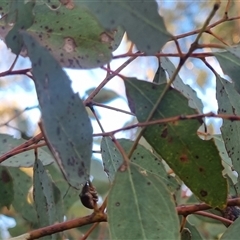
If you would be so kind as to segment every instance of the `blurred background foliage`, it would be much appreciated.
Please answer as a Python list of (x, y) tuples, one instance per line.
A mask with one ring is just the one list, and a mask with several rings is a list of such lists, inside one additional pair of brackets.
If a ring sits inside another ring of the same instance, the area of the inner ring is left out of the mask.
[[(13, 75), (9, 77), (0, 77), (0, 132), (11, 135), (17, 138), (22, 138), (26, 139), (37, 134), (39, 130), (37, 124), (40, 117), (37, 98), (32, 80), (22, 75)], [(19, 181), (19, 188), (22, 192), (18, 196), (16, 204), (9, 208), (3, 207), (1, 213), (0, 223), (2, 238), (6, 238), (10, 235), (19, 235), (38, 227), (34, 214), (32, 192), (32, 168), (21, 169), (13, 168), (9, 171), (14, 177), (14, 181)], [(176, 36), (200, 28), (212, 8), (213, 1), (158, 1), (160, 14), (164, 17), (165, 24), (169, 32)], [(197, 59), (189, 58), (180, 72), (182, 79), (196, 90), (204, 105), (204, 112), (217, 111), (217, 104), (215, 98), (215, 81), (210, 71)], [(53, 180), (59, 188), (63, 196), (63, 204), (66, 219), (71, 219), (88, 214), (92, 212), (82, 206), (78, 196), (79, 192), (67, 186), (59, 170), (55, 165), (51, 164), (46, 167)], [(72, 80), (73, 89), (84, 99), (97, 87), (107, 73), (103, 69), (83, 70), (66, 70)], [(122, 81), (119, 77), (115, 77), (97, 96), (94, 100), (99, 103), (128, 110), (125, 94)], [(152, 81), (159, 65), (156, 57), (139, 57), (120, 73), (132, 77)], [(217, 239), (226, 228), (223, 224), (192, 214), (188, 219), (190, 223), (194, 225), (205, 239)], [(119, 128), (122, 124), (129, 125), (136, 121), (134, 117), (99, 107), (95, 107), (96, 112), (107, 131)], [(109, 181), (103, 170), (100, 154), (95, 153), (92, 160), (91, 173), (95, 185), (100, 196), (100, 202), (104, 199), (109, 188)], [(229, 45), (240, 44), (240, 19), (224, 23), (212, 29), (213, 33), (218, 36)], [(0, 71), (4, 72), (10, 67), (15, 57), (6, 47), (4, 43), (0, 41)], [(100, 223), (88, 239), (108, 239), (107, 223)], [(62, 233), (63, 236), (69, 239), (78, 239), (90, 226), (85, 226)], [(232, 1), (227, 16), (232, 17), (240, 15), (240, 1)], [(222, 121), (207, 120), (209, 134), (218, 133)], [(115, 51), (114, 55), (126, 53), (131, 43), (125, 35), (119, 48)], [(182, 51), (186, 52), (196, 35), (192, 35), (179, 40)], [(182, 203), (195, 203), (196, 199), (191, 198), (188, 190), (183, 187), (181, 195)], [(14, 69), (30, 68), (30, 61), (20, 56)], [(220, 43), (218, 39), (209, 34), (205, 33), (201, 39), (201, 43)], [(223, 17), (227, 0), (223, 1), (220, 9), (212, 21), (212, 23)], [(134, 138), (136, 130), (131, 130), (123, 133), (119, 133), (116, 137)], [(169, 43), (163, 48), (163, 53), (177, 52), (173, 43)], [(122, 64), (125, 59), (116, 59), (111, 62), (111, 68), (116, 68)], [(93, 150), (100, 151), (100, 138), (94, 138)], [(100, 132), (93, 114), (90, 115), (94, 128), (94, 132)], [(218, 65), (213, 57), (210, 61), (219, 69)], [(174, 64), (178, 63), (178, 58), (171, 58)], [(4, 216), (14, 219), (15, 223), (6, 218)], [(21, 209), (16, 207), (21, 202)]]

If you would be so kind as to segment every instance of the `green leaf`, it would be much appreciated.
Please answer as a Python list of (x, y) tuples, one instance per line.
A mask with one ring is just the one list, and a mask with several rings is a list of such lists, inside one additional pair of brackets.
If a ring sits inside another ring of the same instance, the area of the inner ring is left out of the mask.
[(118, 169), (122, 163), (123, 162), (121, 153), (118, 150), (115, 146), (115, 145), (109, 137), (103, 137), (101, 143), (103, 166), (104, 164), (104, 170), (107, 174), (110, 181), (111, 182), (113, 182), (115, 175)]
[[(0, 35), (3, 40), (9, 31), (7, 39), (9, 45), (16, 54), (15, 48), (19, 48), (21, 44), (17, 30), (21, 28), (22, 21), (26, 19), (31, 27), (27, 31), (37, 40), (50, 51), (63, 67), (76, 68), (92, 68), (104, 65), (110, 61), (112, 57), (111, 51), (119, 44), (121, 36), (124, 32), (118, 31), (106, 32), (99, 24), (86, 7), (74, 5), (71, 10), (67, 6), (61, 5), (58, 0), (57, 5), (61, 7), (52, 10), (48, 0), (47, 4), (42, 2), (37, 2), (34, 8), (34, 22), (31, 24), (33, 19), (29, 17), (33, 14), (25, 7), (28, 5), (33, 5), (33, 1), (24, 4), (24, 1), (18, 1), (22, 3), (18, 16), (22, 20), (13, 27), (5, 24), (4, 18), (0, 23), (1, 27), (0, 30)], [(0, 3), (0, 9), (3, 8), (3, 13), (6, 13), (6, 3)], [(26, 57), (26, 53), (23, 48), (22, 55)], [(28, 27), (24, 27), (25, 30)], [(115, 40), (115, 35), (117, 39)]]
[(18, 55), (21, 51), (23, 46), (22, 36), (20, 35), (19, 30), (27, 29), (28, 28), (33, 24), (34, 18), (33, 12), (33, 8), (35, 4), (34, 1), (27, 2), (26, 4), (21, 0), (12, 0), (11, 3), (9, 13), (5, 16), (9, 25), (14, 23), (14, 25), (5, 38), (7, 46), (12, 50), (12, 52)]
[(14, 200), (12, 204), (17, 213), (19, 213), (22, 217), (24, 219), (30, 223), (33, 224), (37, 224), (37, 217), (35, 209), (33, 206), (33, 203), (29, 201), (30, 197), (29, 198), (30, 190), (31, 186), (32, 188), (32, 178), (22, 171), (20, 169), (16, 168), (9, 167), (8, 170), (10, 173), (12, 177), (14, 184)]
[(113, 30), (113, 34), (114, 36), (112, 37), (114, 40), (112, 44), (112, 51), (115, 51), (119, 46), (123, 38), (125, 32), (123, 28), (121, 27), (117, 27), (117, 29), (115, 30)]
[(35, 18), (34, 25), (27, 31), (38, 40), (41, 44), (47, 48), (60, 63), (63, 67), (78, 68), (92, 68), (101, 66), (110, 61), (112, 56), (111, 53), (111, 44), (113, 40), (104, 37), (106, 34), (104, 30), (90, 13), (88, 9), (81, 5), (79, 6), (75, 5), (73, 9), (68, 9), (67, 7), (63, 6), (54, 11), (50, 10), (46, 5), (37, 5), (34, 10), (35, 12)]
[(238, 92), (239, 94), (240, 92), (240, 83), (238, 79), (239, 79), (240, 67), (240, 46), (238, 45), (239, 46), (234, 46), (227, 48), (227, 51), (219, 52), (215, 52), (214, 54), (219, 62), (220, 65), (222, 69), (225, 74), (229, 75), (234, 83), (234, 86)]
[(0, 166), (0, 196), (2, 196), (0, 199), (0, 208), (4, 207), (5, 205), (8, 209), (9, 208), (14, 199), (14, 193), (13, 180), (6, 167), (4, 167)]
[(68, 212), (72, 205), (77, 201), (79, 201), (79, 190), (77, 190), (68, 185), (68, 183), (64, 180), (63, 176), (58, 168), (58, 166), (54, 164), (50, 165), (45, 167), (45, 168), (47, 172), (51, 177), (52, 178), (54, 183), (60, 191), (62, 196), (62, 201), (64, 212), (68, 218)]
[[(32, 149), (31, 151), (27, 151), (13, 156), (9, 156), (9, 158), (0, 164), (0, 165), (4, 166), (15, 167), (30, 167), (34, 165), (34, 152)], [(6, 153), (16, 147), (25, 142), (23, 139), (16, 139), (9, 135), (4, 134), (0, 134), (0, 143), (1, 141), (0, 148), (0, 155), (2, 155)], [(38, 148), (38, 156), (41, 160), (43, 164), (43, 165), (47, 165), (51, 164), (54, 160), (54, 158), (49, 154), (41, 148)]]
[[(160, 158), (152, 153), (144, 147), (141, 145), (139, 143), (133, 154), (130, 160), (136, 165), (141, 168), (142, 168), (143, 173), (145, 171), (151, 174), (154, 174), (161, 179), (163, 183), (165, 183), (168, 188), (170, 192), (174, 192), (178, 191), (181, 187), (181, 185), (177, 182), (175, 178), (169, 175), (168, 175), (162, 162)], [(126, 139), (119, 139), (118, 141), (127, 153), (129, 152), (134, 142)]]
[[(227, 181), (222, 175), (223, 168), (221, 163), (221, 159), (213, 140), (203, 141), (197, 136), (196, 132), (202, 122), (194, 118), (193, 120), (189, 120), (165, 123), (160, 125), (147, 127), (143, 135), (156, 152), (164, 159), (173, 170), (184, 182), (198, 198), (205, 202), (213, 207), (224, 208), (227, 196)], [(166, 84), (157, 85), (152, 83), (137, 80), (132, 78), (124, 81), (129, 104), (136, 115), (139, 122), (144, 122), (150, 113), (159, 97), (165, 88)], [(157, 109), (152, 119), (154, 120), (167, 118), (172, 116), (192, 114), (197, 114), (194, 110), (188, 107), (187, 99), (179, 92), (174, 89), (170, 88), (165, 95)], [(221, 191), (217, 190), (221, 187)]]
[[(233, 84), (227, 81), (219, 76), (217, 76), (216, 83), (216, 96), (218, 103), (219, 108), (218, 113), (221, 113), (233, 115), (240, 115), (240, 108), (238, 103), (240, 96), (234, 87)], [(223, 124), (221, 128), (222, 135), (228, 155), (231, 158), (234, 169), (236, 171), (240, 174), (240, 163), (239, 165), (240, 157), (240, 151), (238, 147), (236, 147), (240, 142), (240, 121), (235, 121), (223, 120)]]
[(42, 227), (50, 225), (55, 223), (56, 222), (61, 222), (63, 219), (63, 214), (61, 214), (62, 210), (61, 203), (61, 194), (59, 190), (53, 182), (49, 175), (46, 172), (40, 160), (36, 160), (35, 163), (34, 167), (33, 186), (33, 196), (38, 217), (40, 227)]
[(0, 12), (1, 18), (6, 15), (9, 11), (11, 5), (11, 1), (1, 1), (0, 4)]
[[(113, 100), (118, 97), (120, 96), (114, 91), (106, 89), (102, 89), (93, 99), (93, 101), (97, 102), (98, 103), (106, 103)], [(92, 88), (86, 91), (87, 96), (88, 95), (90, 95), (95, 89), (96, 88)]]
[[(236, 186), (233, 185), (237, 183), (237, 178), (236, 173), (233, 168), (232, 161), (229, 157), (223, 140), (222, 135), (214, 135), (213, 137), (215, 144), (217, 147), (221, 157), (223, 166), (224, 168), (223, 172), (222, 172), (224, 176), (227, 176), (229, 193), (231, 196), (235, 196), (239, 194), (236, 194)], [(235, 191), (232, 191), (233, 190)]]
[(49, 53), (46, 49), (42, 47), (30, 36), (26, 33), (22, 33), (24, 42), (27, 48), (30, 59), (32, 63), (32, 71), (42, 114), (42, 122), (44, 130), (44, 134), (50, 148), (60, 168), (69, 184), (76, 188), (80, 188), (80, 184), (85, 183), (89, 178), (90, 166), (92, 151), (92, 126), (84, 105), (78, 95), (74, 93), (71, 87), (71, 83), (68, 77), (54, 58)]
[(229, 226), (223, 234), (221, 238), (219, 239), (222, 240), (234, 240), (239, 239), (239, 234), (240, 222), (240, 218), (238, 218), (234, 223)]
[(153, 83), (159, 84), (166, 83), (167, 81), (165, 70), (162, 68), (161, 63), (159, 60), (159, 66), (153, 80)]
[(125, 172), (117, 172), (115, 180), (108, 197), (108, 219), (110, 230), (111, 239), (173, 239), (175, 240), (180, 239), (179, 226), (179, 222), (174, 202), (170, 193), (166, 188), (164, 183), (155, 175), (148, 173), (142, 173), (136, 165), (132, 164)]
[[(202, 102), (197, 96), (196, 92), (188, 85), (183, 82), (183, 81), (178, 74), (173, 83), (174, 88), (176, 89), (184, 95), (189, 101), (189, 106), (194, 109), (197, 109), (199, 113), (202, 113), (203, 111), (203, 106)], [(169, 77), (170, 79), (174, 73), (176, 69), (173, 63), (166, 57), (161, 57), (161, 65), (166, 72), (168, 73)]]
[(181, 232), (181, 240), (191, 240), (192, 239), (192, 235), (190, 230), (188, 228), (184, 228)]
[(191, 224), (187, 221), (185, 225), (185, 227), (189, 229), (191, 233), (192, 237), (193, 240), (203, 240), (202, 236), (200, 234), (194, 225)]
[[(170, 40), (171, 36), (167, 31), (162, 17), (159, 15), (157, 3), (153, 0), (144, 0), (136, 4), (136, 2), (132, 0), (128, 1), (120, 0), (104, 0), (100, 1), (89, 1), (83, 2), (94, 14), (100, 21), (104, 28), (109, 29), (113, 29), (118, 26), (122, 26), (126, 31), (128, 36), (136, 45), (139, 50), (147, 53), (148, 54), (153, 54), (157, 51), (160, 51), (166, 42)], [(77, 1), (76, 4), (80, 4)]]

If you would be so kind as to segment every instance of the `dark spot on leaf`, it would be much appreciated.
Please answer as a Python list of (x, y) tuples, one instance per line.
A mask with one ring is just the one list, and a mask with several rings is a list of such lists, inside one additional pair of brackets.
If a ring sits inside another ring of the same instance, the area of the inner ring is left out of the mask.
[(41, 58), (39, 58), (38, 61), (38, 65), (41, 66)]
[(197, 159), (199, 159), (199, 156), (197, 155), (194, 157)]
[(120, 202), (116, 202), (115, 205), (115, 206), (119, 207), (120, 206)]
[(147, 185), (151, 185), (151, 182), (147, 182)]
[(167, 125), (162, 132), (161, 135), (162, 138), (166, 138), (168, 134), (168, 132)]
[(17, 37), (15, 34), (12, 38), (12, 40), (15, 40)]
[(60, 133), (60, 127), (57, 127), (57, 135), (61, 134)]
[(180, 157), (180, 161), (183, 162), (188, 162), (188, 156), (186, 154), (182, 154)]
[(1, 175), (1, 180), (5, 183), (6, 183), (10, 182), (11, 178), (6, 170), (2, 170)]
[(3, 139), (2, 142), (5, 143), (7, 142), (7, 139)]
[(205, 170), (201, 167), (199, 167), (199, 171), (202, 172)]
[(201, 189), (200, 194), (202, 197), (206, 197), (208, 195), (207, 191), (203, 190), (202, 191)]

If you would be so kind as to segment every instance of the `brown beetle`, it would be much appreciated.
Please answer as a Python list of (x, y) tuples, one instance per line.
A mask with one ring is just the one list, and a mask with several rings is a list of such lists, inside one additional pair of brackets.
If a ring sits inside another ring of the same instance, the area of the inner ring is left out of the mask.
[(94, 205), (96, 204), (98, 200), (98, 196), (97, 192), (95, 188), (90, 181), (87, 181), (83, 187), (81, 193), (79, 195), (80, 199), (82, 203), (85, 207), (90, 209), (94, 209)]

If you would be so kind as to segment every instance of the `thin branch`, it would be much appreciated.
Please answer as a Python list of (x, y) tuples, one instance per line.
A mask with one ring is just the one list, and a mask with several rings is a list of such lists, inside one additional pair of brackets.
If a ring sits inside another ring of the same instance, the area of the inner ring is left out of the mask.
[[(26, 239), (30, 240), (38, 238), (67, 230), (78, 227), (94, 223), (102, 222), (106, 222), (107, 220), (107, 215), (102, 211), (97, 212), (99, 213), (94, 213), (90, 215), (72, 220), (67, 221), (65, 222), (59, 223), (31, 231), (29, 233), (29, 237)], [(207, 210), (211, 209), (211, 207), (204, 203), (200, 203), (198, 204), (188, 205), (184, 205), (176, 207), (176, 212), (177, 210), (178, 215), (188, 216), (188, 215), (196, 213), (200, 211)], [(232, 198), (227, 200), (227, 206), (240, 206), (240, 198), (236, 198), (232, 199)], [(98, 210), (105, 209), (106, 205), (106, 201), (105, 200), (102, 206), (104, 206)], [(209, 213), (207, 217), (210, 217)], [(221, 219), (219, 218), (218, 218), (219, 221)], [(213, 218), (217, 219), (217, 217)]]
[(219, 216), (218, 215), (207, 212), (201, 211), (196, 211), (198, 212), (194, 212), (194, 214), (199, 215), (210, 218), (220, 221), (223, 223), (228, 225), (233, 223), (234, 222), (226, 218)]
[[(177, 206), (176, 209), (179, 215), (181, 215), (186, 216), (194, 213), (200, 211), (208, 210), (212, 208), (208, 205), (204, 203), (197, 203), (199, 204), (187, 205)], [(240, 198), (230, 198), (232, 199), (228, 199), (226, 205), (229, 206), (240, 206)]]
[(211, 48), (224, 49), (227, 47), (222, 45), (216, 44), (212, 43), (214, 44), (199, 44), (196, 46), (200, 49), (205, 48)]
[(34, 150), (47, 145), (45, 144), (47, 143), (42, 143), (34, 145), (24, 148), (15, 150), (15, 151), (8, 152), (0, 157), (0, 163), (1, 163), (11, 157), (17, 155), (26, 151), (33, 150), (34, 148)]
[(230, 7), (231, 1), (232, 0), (228, 0), (225, 10), (224, 14), (224, 18), (227, 19), (228, 19), (228, 12)]
[(97, 226), (99, 225), (99, 222), (97, 222), (93, 224), (90, 228), (84, 235), (84, 236), (79, 239), (81, 240), (86, 240)]
[(79, 227), (90, 224), (98, 222), (106, 222), (107, 220), (107, 215), (103, 213), (94, 214), (93, 212), (93, 214), (83, 217), (72, 220), (67, 221), (65, 222), (59, 223), (45, 227), (39, 229), (33, 230), (30, 232), (29, 233), (29, 237), (26, 239), (29, 240), (38, 239), (38, 238), (51, 235), (52, 234), (60, 232), (74, 228)]
[(124, 113), (130, 115), (134, 116), (134, 114), (128, 111), (127, 111), (113, 107), (109, 106), (99, 103), (92, 101), (92, 103), (91, 101), (92, 105), (104, 108), (111, 110), (112, 110)]
[(110, 136), (117, 133), (118, 132), (133, 129), (131, 128), (141, 127), (145, 127), (158, 124), (162, 124), (167, 123), (174, 122), (182, 120), (199, 119), (201, 119), (205, 117), (219, 118), (224, 119), (231, 121), (240, 121), (240, 116), (224, 114), (217, 114), (210, 112), (208, 113), (202, 114), (184, 115), (180, 115), (172, 117), (161, 119), (154, 120), (152, 121), (144, 122), (133, 124), (129, 126), (118, 129), (108, 132), (103, 133), (99, 133), (93, 134), (94, 137), (105, 136)]
[(110, 80), (118, 74), (127, 66), (138, 57), (136, 56), (134, 56), (130, 58), (124, 63), (116, 70), (112, 74), (108, 74), (106, 77), (99, 85), (89, 96), (84, 102), (85, 105), (87, 106), (99, 92)]
[(214, 33), (213, 33), (210, 29), (207, 33), (211, 35), (224, 44), (224, 45), (229, 46), (231, 46), (226, 42), (225, 42), (223, 38), (220, 37)]
[[(136, 56), (137, 57), (151, 56), (160, 57), (186, 57), (184, 56), (188, 53), (182, 53), (181, 55), (178, 53), (158, 53), (151, 55), (147, 55), (146, 53), (140, 52), (141, 53), (137, 53), (127, 54), (127, 53), (114, 56), (113, 59), (123, 58)], [(206, 57), (210, 57), (215, 55), (211, 52), (206, 52), (204, 53), (193, 53), (189, 56), (195, 58)], [(207, 47), (208, 47), (207, 43), (206, 46)]]
[(43, 137), (41, 132), (40, 134), (39, 132), (39, 134), (32, 138), (20, 145), (9, 151), (1, 156), (0, 157), (0, 163), (1, 163), (10, 157), (17, 154), (15, 154), (16, 152), (19, 153), (18, 151), (21, 150), (21, 152), (25, 151), (23, 150), (31, 146), (32, 145), (36, 144), (40, 141), (41, 141)]
[(9, 70), (5, 71), (6, 72), (1, 72), (0, 75), (0, 77), (8, 76), (13, 75), (27, 75), (28, 71), (29, 73), (31, 69), (29, 68), (30, 69), (25, 69), (17, 70), (9, 72)]
[[(214, 23), (209, 25), (206, 30), (205, 32), (206, 32), (218, 25), (225, 22), (232, 21), (240, 19), (240, 16), (235, 16), (237, 17), (227, 18), (227, 19), (224, 17), (218, 21)], [(199, 33), (201, 29), (196, 29), (198, 30), (195, 30), (182, 34), (175, 36), (175, 39), (179, 39), (184, 38), (189, 36), (194, 35)]]

